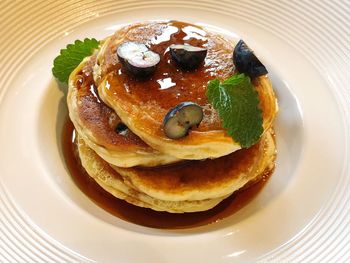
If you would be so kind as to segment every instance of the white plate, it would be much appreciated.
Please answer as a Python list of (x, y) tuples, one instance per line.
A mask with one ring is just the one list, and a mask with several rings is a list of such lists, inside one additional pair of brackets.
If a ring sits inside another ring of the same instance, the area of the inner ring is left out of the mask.
[[(246, 262), (254, 261), (269, 262), (346, 262), (350, 258), (349, 220), (350, 202), (349, 137), (350, 120), (349, 109), (350, 97), (349, 88), (350, 36), (349, 3), (318, 1), (313, 3), (301, 2), (283, 4), (278, 1), (133, 1), (53, 1), (4, 1), (0, 3), (1, 34), (0, 95), (0, 168), (1, 225), (0, 261), (21, 262), (191, 262)], [(52, 61), (62, 47), (78, 38), (93, 37), (100, 39), (111, 34), (121, 24), (150, 19), (175, 19), (210, 25), (211, 29), (235, 37), (239, 35), (253, 48), (270, 70), (272, 79), (279, 98), (280, 112), (276, 125), (278, 148), (277, 169), (267, 185), (254, 200), (234, 215), (218, 223), (203, 227), (178, 231), (157, 230), (134, 225), (114, 217), (92, 203), (72, 182), (63, 163), (60, 144), (61, 129), (66, 111), (64, 95), (51, 76)]]

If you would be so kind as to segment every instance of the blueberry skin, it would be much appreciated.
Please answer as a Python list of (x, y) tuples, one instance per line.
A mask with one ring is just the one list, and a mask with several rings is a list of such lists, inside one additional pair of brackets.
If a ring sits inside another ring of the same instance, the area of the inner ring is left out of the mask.
[(253, 51), (249, 48), (243, 40), (240, 40), (234, 49), (233, 56), (233, 61), (238, 72), (243, 73), (247, 75), (251, 78), (255, 78), (262, 75), (266, 75), (268, 72), (264, 65), (263, 65), (255, 55)]
[(169, 110), (165, 117), (164, 118), (163, 125), (165, 125), (168, 120), (174, 117), (176, 113), (182, 109), (183, 107), (192, 105), (195, 103), (191, 102), (184, 102), (180, 103), (173, 108)]
[(132, 75), (137, 78), (144, 79), (144, 78), (148, 78), (153, 75), (156, 69), (156, 66), (144, 67), (138, 67), (131, 64), (128, 60), (120, 59), (121, 62), (125, 69)]
[(171, 45), (170, 48), (170, 54), (172, 58), (181, 69), (188, 70), (192, 70), (198, 68), (203, 62), (207, 54), (207, 49), (188, 45)]
[(160, 61), (160, 55), (148, 49), (147, 46), (141, 43), (131, 42), (125, 42), (119, 46), (117, 50), (117, 54), (118, 58), (122, 65), (129, 73), (137, 78), (146, 78), (151, 76), (155, 72), (156, 68)]
[(178, 139), (183, 137), (187, 135), (190, 128), (194, 126), (198, 126), (201, 121), (202, 121), (203, 117), (203, 111), (202, 107), (195, 103), (191, 102), (182, 102), (173, 108), (169, 110), (169, 111), (164, 118), (163, 125), (164, 132), (167, 137), (173, 139)]
[(127, 131), (128, 127), (124, 124), (125, 123), (119, 122), (116, 127), (115, 129), (115, 133), (116, 132), (119, 134), (121, 134)]

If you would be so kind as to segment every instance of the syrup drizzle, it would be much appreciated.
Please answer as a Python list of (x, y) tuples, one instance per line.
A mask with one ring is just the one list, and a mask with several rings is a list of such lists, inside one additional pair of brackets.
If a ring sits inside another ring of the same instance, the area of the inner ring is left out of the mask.
[(213, 208), (207, 211), (181, 214), (175, 214), (164, 212), (158, 212), (150, 209), (138, 207), (130, 204), (122, 200), (118, 199), (100, 187), (87, 173), (81, 165), (79, 157), (77, 153), (77, 147), (74, 142), (75, 140), (75, 132), (74, 127), (71, 121), (67, 120), (64, 128), (62, 141), (65, 160), (71, 176), (77, 186), (86, 196), (103, 209), (115, 216), (123, 220), (140, 225), (154, 228), (165, 229), (182, 229), (202, 226), (217, 222), (223, 219), (233, 215), (247, 204), (253, 200), (264, 186), (269, 176), (269, 174), (257, 183), (244, 190), (240, 190), (229, 197)]

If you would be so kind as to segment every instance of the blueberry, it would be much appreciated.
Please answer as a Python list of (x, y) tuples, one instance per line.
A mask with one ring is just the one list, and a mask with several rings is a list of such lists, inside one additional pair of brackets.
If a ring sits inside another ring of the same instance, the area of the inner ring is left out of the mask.
[(238, 72), (243, 73), (247, 75), (251, 78), (254, 78), (263, 75), (267, 74), (268, 72), (264, 65), (263, 65), (255, 55), (253, 51), (249, 48), (243, 40), (240, 40), (234, 49), (233, 56), (233, 61)]
[(186, 45), (174, 44), (169, 47), (170, 51), (170, 54), (172, 58), (180, 68), (187, 70), (192, 70), (199, 67), (203, 62), (205, 58), (207, 53), (207, 49), (198, 47), (190, 46), (192, 45)]
[(169, 110), (164, 119), (163, 124), (164, 132), (167, 137), (173, 139), (178, 139), (183, 137), (187, 135), (188, 131), (191, 127), (199, 125), (203, 118), (203, 112), (202, 107), (195, 103), (191, 102), (182, 102), (173, 108)]
[(119, 122), (116, 127), (115, 130), (118, 134), (124, 134), (127, 130), (128, 128), (124, 123), (120, 122)]
[(148, 49), (146, 45), (140, 43), (132, 42), (125, 42), (118, 47), (117, 52), (118, 57), (123, 66), (127, 69), (126, 70), (136, 77), (143, 78), (151, 76), (154, 72), (158, 63), (160, 62), (160, 55)]

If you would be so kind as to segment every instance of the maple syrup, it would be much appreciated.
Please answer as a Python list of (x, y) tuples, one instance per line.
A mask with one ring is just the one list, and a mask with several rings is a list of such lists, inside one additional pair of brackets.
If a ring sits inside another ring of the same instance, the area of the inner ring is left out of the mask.
[(137, 207), (115, 197), (107, 192), (94, 181), (87, 173), (82, 166), (77, 151), (77, 147), (74, 142), (75, 134), (74, 126), (70, 120), (67, 120), (63, 130), (63, 138), (62, 138), (64, 157), (71, 176), (73, 180), (80, 190), (95, 203), (106, 211), (123, 220), (140, 225), (154, 228), (167, 229), (179, 229), (196, 227), (206, 225), (217, 222), (224, 218), (231, 216), (251, 201), (260, 191), (264, 186), (270, 174), (265, 175), (263, 179), (247, 188), (239, 191), (224, 200), (215, 207), (207, 211), (201, 212), (186, 213), (180, 214), (174, 214), (166, 212), (159, 212), (146, 208)]

